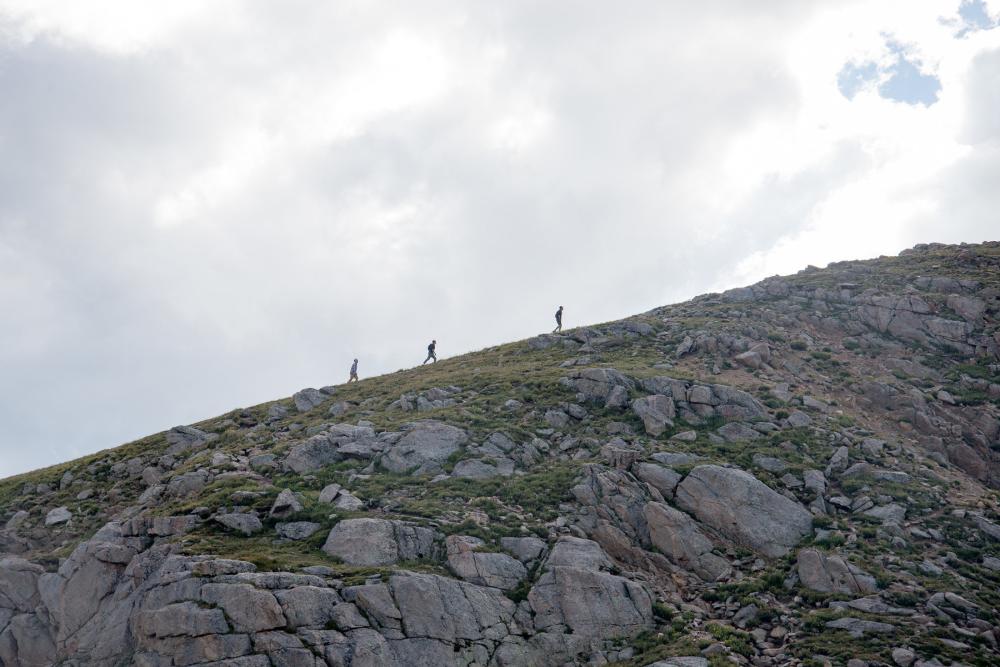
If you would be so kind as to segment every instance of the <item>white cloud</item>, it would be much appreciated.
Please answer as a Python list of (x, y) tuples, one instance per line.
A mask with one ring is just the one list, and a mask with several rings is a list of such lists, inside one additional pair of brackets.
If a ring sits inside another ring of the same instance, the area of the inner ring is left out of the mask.
[[(564, 303), (568, 325), (605, 320), (811, 263), (896, 251), (919, 240), (987, 237), (995, 203), (982, 179), (997, 172), (994, 66), (1000, 30), (979, 30), (956, 38), (957, 3), (914, 1), (901, 13), (896, 2), (750, 3), (636, 3), (610, 11), (605, 4), (467, 3), (174, 2), (163, 4), (0, 0), (0, 151), (0, 309), (18, 313), (21, 327), (0, 329), (0, 474), (61, 460), (181, 422), (341, 379), (351, 358), (360, 356), (363, 375), (418, 363), (430, 337), (446, 355), (546, 330), (555, 304)], [(924, 108), (883, 99), (874, 88), (847, 100), (837, 88), (837, 75), (847, 62), (887, 61), (889, 38), (942, 83), (937, 103)]]

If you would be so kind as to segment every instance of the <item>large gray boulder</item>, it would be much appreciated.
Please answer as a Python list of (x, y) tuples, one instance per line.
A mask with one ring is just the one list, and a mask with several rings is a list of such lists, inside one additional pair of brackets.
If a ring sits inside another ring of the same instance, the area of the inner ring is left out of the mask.
[(204, 608), (194, 601), (185, 601), (167, 605), (155, 610), (141, 611), (136, 617), (137, 632), (152, 637), (186, 636), (191, 637), (214, 634), (227, 634), (230, 630), (223, 611), (218, 608)]
[(542, 540), (536, 537), (501, 537), (500, 544), (502, 548), (523, 563), (529, 564), (541, 558), (546, 553), (546, 543)]
[(766, 418), (768, 414), (767, 409), (763, 404), (747, 392), (724, 385), (695, 383), (666, 376), (657, 376), (640, 381), (642, 388), (651, 393), (664, 395), (672, 399), (680, 416), (691, 422), (710, 417), (720, 417), (727, 420), (752, 419)]
[(286, 467), (299, 474), (303, 474), (314, 471), (343, 459), (337, 444), (330, 440), (328, 434), (322, 433), (311, 437), (305, 441), (295, 445), (290, 449), (285, 461)]
[(303, 521), (297, 522), (279, 523), (274, 527), (278, 536), (284, 539), (294, 541), (298, 541), (306, 539), (318, 531), (322, 527), (319, 523)]
[(22, 667), (48, 667), (54, 663), (57, 649), (49, 626), (36, 614), (23, 614), (12, 617), (4, 630), (0, 631), (0, 664)]
[(68, 522), (72, 519), (72, 513), (64, 505), (51, 510), (46, 514), (45, 523), (46, 526), (50, 526), (62, 524)]
[(411, 424), (407, 433), (384, 454), (381, 460), (382, 467), (393, 473), (411, 473), (421, 475), (436, 474), (442, 471), (442, 465), (468, 441), (468, 436), (463, 430), (437, 421), (422, 421)]
[(360, 566), (386, 566), (402, 561), (437, 557), (440, 552), (440, 534), (433, 530), (402, 521), (368, 518), (342, 520), (332, 528), (322, 549), (326, 554), (339, 558), (349, 565)]
[(329, 397), (324, 394), (315, 388), (305, 388), (295, 393), (292, 398), (294, 404), (298, 412), (302, 413), (311, 410), (319, 405)]
[(534, 585), (528, 595), (528, 601), (534, 614), (535, 629), (540, 632), (566, 632), (592, 639), (611, 639), (633, 636), (653, 626), (652, 599), (644, 587), (630, 580), (607, 573), (571, 567), (558, 566), (549, 568)]
[(632, 472), (637, 478), (655, 488), (664, 498), (669, 499), (673, 498), (677, 484), (681, 481), (682, 476), (671, 469), (667, 467), (653, 463), (641, 462), (633, 465)]
[(602, 548), (596, 541), (567, 535), (560, 538), (553, 548), (546, 563), (546, 567), (569, 567), (593, 571), (608, 570), (612, 568), (612, 562)]
[(515, 605), (497, 589), (482, 587), (436, 575), (409, 573), (403, 573), (390, 577), (388, 587), (399, 614), (406, 637), (420, 637), (455, 643), (459, 641), (480, 641), (484, 639), (500, 640), (516, 625), (514, 621)]
[(248, 584), (209, 583), (201, 587), (201, 601), (221, 607), (237, 632), (256, 632), (284, 627), (287, 621), (281, 607), (272, 593)]
[(798, 555), (797, 570), (802, 585), (809, 589), (820, 592), (859, 595), (873, 593), (878, 589), (875, 578), (848, 562), (838, 555), (828, 555), (816, 549), (808, 548), (800, 551)]
[(303, 510), (303, 506), (291, 489), (286, 488), (279, 493), (275, 500), (268, 515), (273, 518), (285, 518)]
[(39, 599), (37, 587), (39, 577), (45, 573), (44, 568), (19, 557), (9, 556), (0, 560), (0, 610), (7, 609), (13, 612), (32, 612), (39, 605)]
[(219, 437), (217, 434), (206, 432), (194, 427), (182, 425), (170, 429), (166, 434), (166, 440), (169, 446), (165, 454), (175, 456), (191, 450), (197, 450), (205, 448), (208, 444)]
[(199, 492), (207, 485), (210, 478), (209, 472), (203, 469), (199, 469), (174, 476), (168, 483), (166, 489), (166, 494), (177, 497), (186, 497)]
[(261, 531), (263, 527), (261, 521), (255, 514), (245, 513), (230, 513), (213, 517), (215, 521), (232, 530), (248, 536)]
[(768, 557), (779, 557), (785, 554), (812, 530), (812, 517), (808, 510), (800, 504), (776, 492), (745, 471), (713, 465), (702, 465), (695, 467), (678, 486), (675, 497), (680, 507), (730, 539)]
[(337, 616), (337, 609), (342, 602), (336, 591), (330, 588), (315, 586), (299, 586), (288, 590), (279, 590), (274, 594), (280, 606), (289, 628), (309, 627), (324, 628)]
[(497, 476), (509, 476), (514, 473), (514, 461), (505, 458), (488, 460), (475, 458), (476, 459), (466, 459), (457, 463), (452, 472), (452, 476), (461, 478), (478, 479), (486, 479)]
[(643, 422), (646, 433), (654, 437), (660, 435), (673, 426), (673, 420), (676, 415), (675, 407), (672, 398), (659, 394), (649, 396), (636, 399), (632, 402), (632, 410)]
[(712, 542), (698, 527), (695, 521), (688, 515), (664, 503), (652, 502), (644, 507), (644, 516), (649, 527), (650, 540), (655, 547), (676, 565), (694, 573), (704, 580), (713, 581), (729, 576), (731, 568), (726, 560), (712, 552), (713, 546)]
[(584, 400), (611, 407), (623, 407), (626, 403), (629, 392), (635, 388), (635, 382), (614, 368), (588, 368), (575, 371), (567, 378), (563, 379), (564, 384), (579, 393)]
[(482, 540), (473, 537), (452, 535), (446, 539), (447, 563), (450, 570), (458, 577), (473, 584), (508, 590), (515, 588), (527, 576), (527, 570), (521, 562), (504, 553), (477, 551), (485, 545)]

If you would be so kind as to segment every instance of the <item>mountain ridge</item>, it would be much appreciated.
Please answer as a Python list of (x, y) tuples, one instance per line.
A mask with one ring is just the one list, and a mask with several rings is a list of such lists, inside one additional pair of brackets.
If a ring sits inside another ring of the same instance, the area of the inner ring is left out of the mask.
[(509, 343), (347, 385), (318, 388), (174, 429), (69, 462), (0, 481), (0, 664), (298, 665), (431, 664), (493, 665), (562, 664), (991, 664), (997, 657), (1000, 562), (997, 489), (1000, 485), (1000, 242), (969, 245), (921, 244), (894, 257), (832, 263), (614, 321)]

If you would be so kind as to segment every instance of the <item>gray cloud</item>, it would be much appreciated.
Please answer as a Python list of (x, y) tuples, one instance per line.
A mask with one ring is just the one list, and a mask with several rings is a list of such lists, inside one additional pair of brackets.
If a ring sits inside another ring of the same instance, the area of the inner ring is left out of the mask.
[[(566, 305), (568, 325), (612, 319), (706, 291), (742, 259), (796, 232), (829, 191), (872, 171), (864, 146), (854, 140), (836, 143), (792, 175), (772, 175), (755, 184), (738, 213), (723, 213), (719, 163), (734, 144), (762, 123), (794, 123), (804, 95), (787, 59), (786, 39), (829, 3), (798, 3), (639, 4), (609, 12), (605, 4), (467, 3), (335, 4), (300, 1), (292, 3), (241, 3), (224, 19), (186, 19), (138, 50), (122, 52), (55, 29), (20, 39), (0, 37), (0, 279), (0, 415), (0, 476), (112, 446), (144, 434), (313, 386), (341, 382), (354, 355), (360, 357), (362, 375), (418, 364), (431, 337), (445, 356), (548, 330), (555, 305)], [(0, 5), (1, 36), (24, 27)]]

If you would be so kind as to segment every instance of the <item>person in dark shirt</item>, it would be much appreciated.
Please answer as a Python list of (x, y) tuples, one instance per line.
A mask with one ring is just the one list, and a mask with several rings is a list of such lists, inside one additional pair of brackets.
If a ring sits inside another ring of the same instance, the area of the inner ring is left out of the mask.
[(354, 358), (350, 371), (350, 376), (348, 382), (349, 383), (352, 381), (357, 381), (359, 380), (357, 372), (358, 364), (358, 359)]
[(422, 365), (432, 360), (436, 363), (436, 340), (432, 340), (427, 349), (428, 351), (428, 356), (424, 361)]
[(561, 332), (562, 328), (562, 322), (563, 306), (559, 306), (559, 307), (555, 314), (555, 319), (557, 323), (557, 327), (553, 331), (552, 333)]

